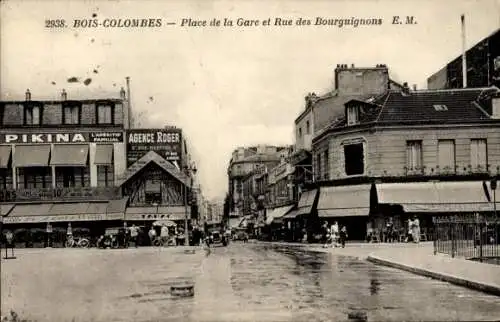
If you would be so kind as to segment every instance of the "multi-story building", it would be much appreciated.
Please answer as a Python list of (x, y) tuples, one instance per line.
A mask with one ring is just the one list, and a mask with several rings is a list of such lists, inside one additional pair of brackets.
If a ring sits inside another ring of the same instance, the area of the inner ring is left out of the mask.
[(75, 100), (63, 90), (59, 100), (36, 100), (28, 89), (23, 101), (4, 101), (0, 103), (0, 191), (1, 213), (4, 225), (14, 228), (26, 225), (41, 228), (47, 226), (51, 229), (62, 228), (71, 222), (75, 225), (89, 228), (102, 227), (123, 219), (126, 203), (118, 188), (119, 182), (118, 178), (126, 169), (124, 133), (128, 126), (129, 105), (126, 93), (122, 88), (119, 98)]
[[(403, 87), (390, 78), (388, 67), (383, 64), (378, 64), (374, 67), (357, 67), (353, 65), (339, 64), (335, 70), (335, 82), (333, 86), (333, 90), (323, 95), (318, 95), (310, 92), (305, 98), (305, 107), (303, 111), (295, 120), (295, 151), (288, 160), (294, 168), (293, 194), (298, 197), (298, 209), (287, 216), (288, 225), (293, 227), (294, 235), (299, 236), (305, 223), (302, 216), (307, 215), (312, 209), (313, 204), (317, 199), (317, 191), (314, 187), (313, 167), (311, 154), (313, 138), (327, 126), (336, 122), (344, 116), (344, 104), (353, 99), (363, 99), (383, 94), (389, 89), (398, 89)], [(308, 191), (304, 195), (301, 191)]]
[(196, 166), (188, 163), (191, 159), (187, 150), (187, 144), (181, 129), (176, 127), (169, 127), (156, 129), (132, 129), (127, 131), (127, 158), (128, 168), (119, 179), (124, 195), (129, 196), (129, 206), (126, 211), (125, 220), (147, 226), (156, 220), (170, 220), (183, 228), (187, 217), (189, 223), (198, 223), (198, 202), (196, 196), (199, 185), (196, 181)]
[(367, 228), (382, 232), (386, 224), (391, 221), (395, 228), (404, 230), (403, 222), (410, 217), (418, 216), (424, 229), (432, 226), (431, 218), (433, 214), (451, 214), (474, 212), (491, 212), (495, 208), (488, 198), (492, 191), (482, 182), (500, 174), (500, 94), (498, 88), (486, 88), (414, 91), (406, 88), (401, 91), (388, 91), (383, 95), (365, 100), (355, 99), (346, 102), (343, 116), (315, 137), (313, 141), (313, 161), (316, 184), (320, 191), (310, 218), (311, 226), (317, 227), (323, 221), (337, 221), (348, 228), (350, 237), (356, 239), (365, 238)]
[(286, 155), (288, 151), (287, 147), (259, 145), (255, 147), (240, 147), (233, 152), (228, 168), (228, 177), (229, 181), (228, 185), (228, 189), (230, 205), (230, 217), (240, 217), (245, 215), (245, 211), (248, 212), (250, 201), (249, 196), (245, 194), (243, 187), (243, 182), (245, 178), (260, 166), (265, 165), (268, 167), (272, 167), (279, 163), (282, 155)]
[[(500, 87), (500, 29), (497, 30), (473, 46), (465, 52), (467, 72), (467, 86), (472, 88), (494, 86)], [(428, 89), (443, 89), (462, 88), (463, 84), (462, 71), (463, 67), (462, 62), (462, 57), (461, 55), (449, 62), (442, 68), (427, 79)]]

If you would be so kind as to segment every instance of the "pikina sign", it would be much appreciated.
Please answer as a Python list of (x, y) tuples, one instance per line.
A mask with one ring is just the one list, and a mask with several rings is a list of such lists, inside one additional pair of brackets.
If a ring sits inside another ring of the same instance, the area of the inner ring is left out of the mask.
[(5, 144), (14, 144), (25, 143), (34, 144), (38, 143), (42, 144), (47, 143), (74, 143), (97, 142), (101, 142), (95, 139), (103, 136), (101, 135), (112, 134), (118, 134), (113, 136), (113, 142), (123, 141), (122, 133), (118, 132), (114, 133), (75, 132), (73, 133), (43, 133), (21, 134), (0, 134), (0, 143)]

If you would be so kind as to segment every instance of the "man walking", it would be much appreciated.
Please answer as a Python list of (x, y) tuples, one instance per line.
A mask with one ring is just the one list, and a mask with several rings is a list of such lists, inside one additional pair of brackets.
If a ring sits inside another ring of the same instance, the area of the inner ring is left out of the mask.
[(346, 226), (343, 226), (341, 230), (340, 231), (340, 243), (342, 248), (345, 248), (345, 244), (348, 234), (347, 236), (347, 231)]
[(132, 225), (130, 228), (130, 233), (131, 241), (133, 241), (136, 248), (138, 248), (138, 238), (139, 228), (133, 224)]

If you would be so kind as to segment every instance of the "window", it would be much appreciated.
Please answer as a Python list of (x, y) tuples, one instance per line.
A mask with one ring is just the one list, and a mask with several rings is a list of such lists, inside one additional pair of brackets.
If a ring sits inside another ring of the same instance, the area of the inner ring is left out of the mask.
[(344, 149), (345, 171), (346, 175), (362, 175), (364, 172), (364, 148), (363, 143), (357, 143), (355, 144), (344, 145)]
[(308, 121), (306, 121), (306, 134), (310, 134), (310, 122)]
[(321, 153), (318, 153), (316, 156), (316, 168), (317, 170), (315, 174), (316, 179), (318, 180), (322, 178), (322, 162)]
[(0, 190), (3, 190), (12, 189), (12, 170), (8, 168), (6, 169), (0, 169)]
[(347, 107), (347, 121), (348, 125), (354, 125), (358, 123), (359, 119), (359, 108), (356, 106), (349, 106), (351, 107)]
[(302, 136), (302, 128), (299, 127), (298, 131), (298, 135), (300, 139)]
[(49, 188), (52, 186), (51, 171), (50, 167), (28, 167), (24, 168), (18, 168), (18, 188), (22, 189), (45, 188)]
[(97, 108), (97, 124), (113, 124), (113, 109), (111, 105), (98, 105)]
[(470, 150), (471, 166), (473, 170), (486, 170), (487, 166), (487, 143), (486, 139), (471, 139), (470, 146)]
[(438, 140), (438, 164), (440, 169), (444, 171), (448, 171), (453, 172), (455, 171), (455, 140)]
[(406, 149), (407, 155), (407, 169), (410, 171), (422, 170), (422, 141), (407, 141), (407, 145)]
[(328, 180), (329, 180), (329, 168), (330, 170), (329, 161), (329, 150), (327, 149), (324, 153), (323, 160), (324, 158), (324, 172), (323, 179)]
[(56, 187), (65, 187), (74, 188), (85, 187), (90, 186), (90, 179), (89, 168), (85, 167), (56, 167)]
[(79, 106), (65, 106), (63, 109), (63, 124), (72, 125), (80, 124), (80, 115), (81, 115)]
[(112, 165), (97, 165), (97, 182), (99, 187), (110, 187), (114, 186), (114, 166)]
[(41, 107), (39, 106), (28, 106), (24, 108), (24, 120), (25, 125), (40, 125), (41, 123)]
[(148, 204), (161, 204), (162, 202), (162, 196), (160, 192), (146, 192), (145, 195), (145, 202)]

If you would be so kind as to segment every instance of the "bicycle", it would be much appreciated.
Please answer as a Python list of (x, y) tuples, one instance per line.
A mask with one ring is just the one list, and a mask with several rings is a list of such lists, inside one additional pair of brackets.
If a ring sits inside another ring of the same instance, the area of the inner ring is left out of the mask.
[(65, 243), (65, 247), (68, 248), (78, 247), (79, 248), (87, 248), (90, 246), (90, 242), (87, 238), (81, 237), (68, 237), (68, 238)]

